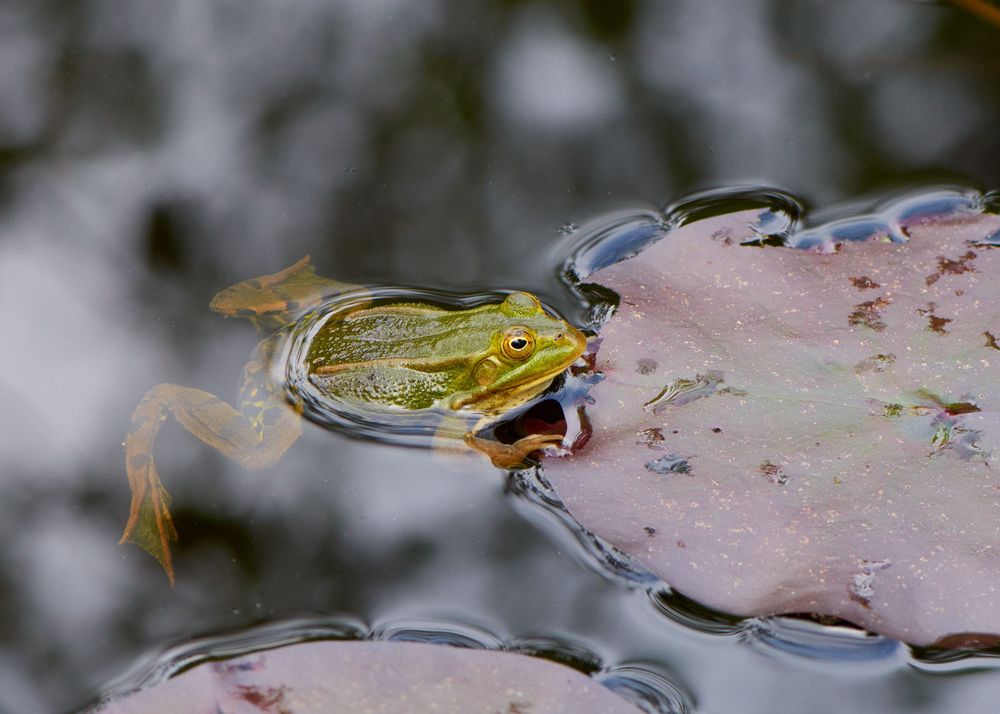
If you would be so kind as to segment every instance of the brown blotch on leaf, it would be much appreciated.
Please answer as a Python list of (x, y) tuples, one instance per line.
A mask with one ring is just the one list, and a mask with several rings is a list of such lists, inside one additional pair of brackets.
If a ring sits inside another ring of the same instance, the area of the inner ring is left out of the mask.
[(933, 315), (929, 316), (929, 328), (933, 331), (937, 332), (940, 334), (947, 334), (948, 330), (944, 326), (952, 321), (951, 319), (943, 318)]
[(970, 250), (955, 260), (948, 259), (943, 256), (938, 256), (938, 270), (925, 278), (926, 285), (930, 286), (936, 282), (945, 274), (960, 274), (968, 272), (974, 272), (975, 268), (970, 262), (976, 258), (976, 253)]
[(867, 276), (861, 276), (859, 277), (854, 277), (850, 278), (851, 282), (858, 290), (873, 289), (879, 288), (880, 285)]
[(655, 427), (638, 432), (637, 437), (637, 444), (646, 446), (650, 448), (654, 448), (660, 446), (664, 441), (664, 436), (661, 428)]
[(954, 402), (943, 405), (945, 412), (951, 416), (957, 416), (965, 414), (980, 412), (982, 410), (976, 404), (969, 402)]
[(766, 459), (758, 468), (761, 474), (765, 477), (772, 483), (776, 485), (785, 485), (788, 480), (788, 476), (783, 466), (775, 464)]
[(647, 536), (651, 537), (655, 536), (656, 532), (656, 528), (649, 526), (647, 526), (643, 528), (644, 531)]
[[(570, 374), (575, 376), (588, 373), (597, 373), (596, 360), (597, 352), (587, 352), (579, 358), (577, 362), (570, 366)], [(582, 362), (582, 365), (578, 364)]]
[(848, 316), (848, 323), (852, 325), (860, 325), (871, 328), (876, 331), (881, 331), (885, 329), (886, 325), (882, 319), (879, 310), (891, 304), (891, 299), (883, 297), (879, 297), (874, 300), (863, 302), (855, 306), (855, 310)]
[(263, 711), (285, 712), (291, 710), (285, 709), (286, 703), (285, 696), (287, 691), (284, 686), (263, 688), (254, 686), (238, 685), (236, 694), (251, 705)]
[(929, 322), (928, 329), (943, 335), (949, 332), (944, 326), (953, 321), (951, 318), (943, 318), (934, 314), (936, 307), (935, 302), (929, 302), (927, 307), (922, 309), (918, 308), (917, 312), (922, 315), (927, 316)]

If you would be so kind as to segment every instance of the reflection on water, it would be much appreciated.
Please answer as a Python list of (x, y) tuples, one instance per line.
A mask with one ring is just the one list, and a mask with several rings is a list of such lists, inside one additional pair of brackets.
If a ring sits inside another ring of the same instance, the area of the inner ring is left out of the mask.
[[(0, 710), (53, 711), (78, 706), (147, 651), (192, 637), (308, 613), (350, 612), (371, 622), (427, 618), (483, 622), (506, 640), (541, 631), (591, 643), (604, 662), (655, 662), (702, 709), (793, 711), (830, 705), (839, 711), (972, 709), (1000, 691), (1000, 679), (991, 671), (942, 678), (897, 665), (867, 679), (830, 662), (817, 682), (815, 665), (766, 657), (734, 638), (707, 635), (654, 613), (645, 595), (580, 565), (576, 541), (517, 499), (501, 499), (501, 477), (490, 467), (445, 473), (425, 454), (356, 442), (310, 427), (278, 467), (252, 474), (230, 465), (168, 424), (158, 438), (157, 453), (171, 462), (174, 517), (184, 537), (177, 552), (190, 576), (172, 590), (140, 552), (114, 546), (128, 508), (121, 445), (130, 412), (149, 386), (165, 380), (229, 395), (255, 337), (203, 309), (219, 288), (310, 253), (336, 277), (353, 282), (430, 285), (452, 290), (528, 289), (569, 315), (577, 306), (552, 281), (550, 256), (567, 225), (641, 203), (654, 206), (714, 186), (782, 186), (813, 208), (929, 181), (1000, 187), (996, 29), (944, 5), (908, 2), (783, 3), (632, 2), (479, 3), (348, 0), (304, 3), (91, 0), (77, 3), (43, 0), (0, 6), (0, 304), (4, 318), (0, 455)], [(658, 219), (630, 209), (639, 242), (662, 229)], [(778, 216), (766, 236), (785, 231)]]
[[(906, 242), (912, 227), (929, 221), (996, 212), (994, 192), (983, 194), (967, 188), (931, 187), (906, 191), (895, 197), (882, 196), (864, 203), (856, 200), (832, 210), (807, 213), (802, 200), (784, 191), (763, 187), (736, 188), (732, 187), (694, 193), (664, 208), (662, 213), (651, 211), (624, 211), (594, 220), (564, 245), (560, 273), (570, 283), (583, 282), (591, 273), (634, 256), (646, 246), (681, 226), (711, 217), (746, 210), (755, 210), (759, 212), (751, 228), (756, 237), (741, 244), (755, 246), (784, 246), (832, 253), (843, 242), (860, 241)], [(588, 286), (571, 285), (585, 296)], [(982, 243), (992, 243), (991, 237)]]

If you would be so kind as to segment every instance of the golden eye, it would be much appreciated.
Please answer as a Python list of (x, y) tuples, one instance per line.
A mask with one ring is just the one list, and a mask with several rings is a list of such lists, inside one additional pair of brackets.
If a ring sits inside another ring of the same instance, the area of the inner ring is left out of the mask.
[(514, 327), (507, 331), (503, 338), (501, 346), (504, 355), (511, 359), (520, 360), (526, 359), (534, 352), (535, 342), (533, 335), (526, 328), (520, 327)]

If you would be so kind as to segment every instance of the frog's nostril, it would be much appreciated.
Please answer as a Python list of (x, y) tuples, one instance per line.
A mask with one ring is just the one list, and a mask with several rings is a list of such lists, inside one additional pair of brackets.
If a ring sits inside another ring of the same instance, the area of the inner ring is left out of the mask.
[(557, 333), (556, 332), (555, 338), (554, 336), (555, 341), (559, 342), (563, 341), (565, 335), (561, 332)]

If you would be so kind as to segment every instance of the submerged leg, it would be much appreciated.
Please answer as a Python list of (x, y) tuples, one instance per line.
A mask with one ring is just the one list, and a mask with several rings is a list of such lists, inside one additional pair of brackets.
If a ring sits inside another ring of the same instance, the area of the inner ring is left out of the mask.
[[(133, 542), (158, 559), (173, 585), (174, 579), (169, 541), (178, 539), (168, 508), (170, 498), (159, 478), (153, 455), (155, 440), (163, 422), (169, 414), (192, 435), (247, 468), (263, 468), (275, 464), (301, 433), (301, 420), (298, 414), (266, 385), (263, 363), (253, 359), (245, 370), (240, 412), (214, 394), (197, 389), (171, 384), (160, 384), (150, 389), (133, 413), (125, 443), (127, 473), (132, 494), (129, 517), (120, 543)], [(269, 346), (263, 342), (258, 349), (258, 357), (263, 357)]]

